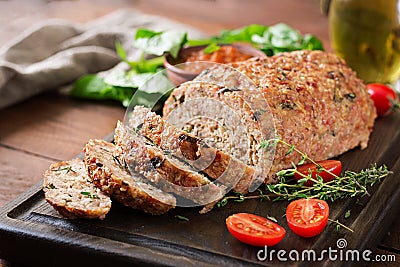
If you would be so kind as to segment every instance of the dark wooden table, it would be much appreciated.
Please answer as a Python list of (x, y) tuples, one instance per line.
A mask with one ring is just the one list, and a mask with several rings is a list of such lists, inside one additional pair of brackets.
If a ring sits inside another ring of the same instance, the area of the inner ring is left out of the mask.
[[(123, 119), (125, 111), (120, 105), (90, 102), (73, 99), (61, 94), (54, 87), (54, 91), (45, 93), (0, 111), (0, 207), (41, 180), (42, 173), (53, 162), (69, 159), (81, 152), (83, 146), (89, 138), (101, 138), (109, 134), (114, 128), (118, 119)], [(235, 0), (153, 0), (141, 1), (125, 0), (109, 1), (103, 0), (91, 1), (87, 0), (65, 1), (0, 1), (0, 46), (30, 25), (47, 18), (63, 18), (79, 22), (85, 22), (109, 13), (120, 8), (136, 9), (143, 12), (165, 16), (198, 28), (209, 34), (217, 34), (221, 29), (238, 27), (252, 23), (271, 24), (283, 22), (295, 27), (304, 33), (312, 33), (322, 39), (326, 50), (330, 51), (327, 17), (320, 13), (319, 0), (271, 0), (265, 1), (249, 0), (245, 1)], [(375, 266), (397, 266), (400, 262), (400, 225), (396, 222), (400, 219), (400, 214), (380, 245), (375, 249), (374, 254), (394, 254), (397, 262), (373, 264)], [(13, 265), (0, 260), (0, 267)]]

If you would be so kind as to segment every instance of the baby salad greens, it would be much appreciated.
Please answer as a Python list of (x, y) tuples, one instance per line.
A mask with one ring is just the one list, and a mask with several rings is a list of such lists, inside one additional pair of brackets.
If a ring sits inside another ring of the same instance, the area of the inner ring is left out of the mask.
[[(108, 72), (83, 76), (75, 84), (69, 95), (76, 97), (97, 100), (115, 100), (121, 102), (124, 106), (128, 106), (135, 92), (134, 104), (149, 106), (153, 105), (155, 101), (161, 97), (166, 98), (173, 86), (164, 73), (154, 76), (154, 74), (162, 70), (165, 53), (169, 53), (176, 58), (182, 46), (209, 45), (204, 51), (211, 53), (218, 50), (221, 43), (227, 44), (235, 42), (246, 42), (261, 50), (269, 56), (282, 52), (306, 49), (311, 50), (323, 50), (322, 42), (311, 34), (302, 35), (296, 30), (285, 24), (280, 23), (272, 26), (254, 24), (234, 30), (224, 30), (218, 35), (207, 39), (195, 40), (187, 40), (187, 33), (173, 30), (158, 32), (147, 29), (138, 29), (134, 39), (133, 46), (141, 51), (141, 57), (135, 61), (130, 61), (121, 44), (116, 43), (116, 51), (122, 61), (127, 64), (128, 69), (116, 69)], [(149, 79), (156, 79), (150, 83), (156, 86), (142, 86), (146, 84), (150, 84)]]
[[(186, 33), (173, 30), (164, 32), (156, 32), (145, 29), (139, 29), (136, 33), (133, 46), (141, 50), (141, 56), (139, 60), (135, 61), (129, 61), (126, 52), (120, 43), (116, 43), (116, 51), (123, 62), (127, 63), (130, 68), (126, 70), (120, 69), (116, 69), (107, 73), (91, 74), (81, 77), (75, 84), (70, 93), (71, 96), (82, 98), (97, 100), (113, 100), (120, 101), (125, 107), (128, 106), (135, 91), (137, 96), (133, 99), (135, 105), (153, 106), (158, 99), (166, 96), (167, 92), (174, 87), (164, 73), (158, 75), (154, 75), (162, 69), (164, 58), (163, 54), (167, 52), (176, 57), (180, 49), (187, 40), (187, 35)], [(146, 58), (149, 55), (159, 56), (158, 57)]]
[(271, 56), (281, 52), (285, 52), (299, 50), (323, 50), (322, 42), (314, 36), (310, 34), (301, 35), (298, 31), (283, 23), (279, 23), (272, 26), (266, 26), (257, 24), (253, 24), (248, 26), (233, 30), (225, 30), (221, 32), (219, 36), (215, 36), (208, 39), (196, 40), (189, 40), (188, 44), (192, 46), (197, 45), (211, 45), (221, 43), (246, 42), (250, 43), (257, 48), (263, 51), (267, 56)]

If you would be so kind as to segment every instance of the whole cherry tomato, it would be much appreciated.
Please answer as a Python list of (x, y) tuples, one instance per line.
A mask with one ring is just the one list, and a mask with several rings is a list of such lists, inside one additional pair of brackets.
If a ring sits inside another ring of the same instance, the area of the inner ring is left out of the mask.
[(400, 108), (400, 104), (397, 100), (397, 95), (395, 91), (388, 86), (383, 84), (378, 84), (374, 83), (376, 84), (367, 84), (366, 86), (368, 90), (368, 92), (373, 101), (377, 111), (378, 116), (384, 116), (390, 114), (394, 109), (399, 108)]
[[(334, 179), (336, 177), (333, 175), (340, 176), (342, 169), (342, 163), (338, 160), (323, 160), (315, 162), (320, 166), (313, 163), (309, 163), (301, 165), (297, 167), (297, 171), (294, 175), (294, 177), (297, 181), (303, 178), (302, 174), (303, 175), (307, 176), (311, 173), (311, 178), (317, 179), (317, 175), (321, 177), (324, 183), (328, 182)], [(312, 186), (315, 182), (309, 180), (304, 183), (305, 186)]]

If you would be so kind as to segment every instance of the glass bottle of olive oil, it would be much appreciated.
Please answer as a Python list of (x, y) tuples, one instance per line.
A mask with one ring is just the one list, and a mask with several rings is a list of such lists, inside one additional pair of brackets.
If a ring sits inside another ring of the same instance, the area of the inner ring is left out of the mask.
[(334, 51), (345, 60), (350, 67), (356, 71), (358, 76), (366, 83), (376, 82), (385, 83), (394, 83), (400, 76), (400, 0), (331, 0), (329, 12), (330, 36)]

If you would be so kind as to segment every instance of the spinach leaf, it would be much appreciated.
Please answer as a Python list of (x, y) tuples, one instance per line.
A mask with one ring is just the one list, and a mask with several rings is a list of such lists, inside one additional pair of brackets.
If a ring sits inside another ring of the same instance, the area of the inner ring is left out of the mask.
[(296, 30), (287, 25), (282, 23), (279, 23), (270, 27), (261, 35), (252, 35), (252, 42), (258, 45), (261, 50), (269, 56), (274, 55), (278, 53), (299, 50), (305, 49), (314, 50), (323, 50), (322, 43), (316, 38), (312, 35), (308, 34), (303, 36)]
[(137, 73), (133, 70), (126, 72), (122, 70), (114, 70), (104, 77), (92, 74), (84, 76), (77, 81), (70, 93), (71, 96), (81, 98), (97, 100), (115, 100), (121, 102), (123, 106), (127, 107), (131, 101), (136, 105), (143, 105), (148, 107), (152, 107), (161, 99), (165, 100), (174, 86), (167, 77), (164, 70), (156, 74), (152, 73)]
[(82, 77), (76, 82), (73, 88), (70, 92), (70, 95), (74, 97), (87, 99), (98, 100), (114, 100), (119, 101), (126, 105), (128, 104), (134, 92), (129, 88), (114, 86), (106, 83), (103, 78), (97, 75), (90, 74)]
[(122, 46), (118, 41), (116, 44), (116, 49), (117, 53), (123, 62), (127, 63), (132, 69), (138, 73), (144, 73), (151, 72), (155, 73), (163, 64), (165, 58), (162, 56), (146, 59), (145, 59), (143, 54), (139, 61), (128, 61), (126, 52)]
[(203, 50), (204, 54), (209, 54), (217, 51), (221, 49), (221, 46), (220, 46), (215, 43), (211, 43)]
[(302, 42), (303, 49), (312, 50), (324, 50), (323, 46), (321, 41), (313, 35), (309, 34), (305, 34), (307, 35), (304, 35)]
[(225, 30), (221, 32), (219, 39), (224, 42), (230, 43), (235, 42), (252, 42), (252, 37), (255, 35), (261, 35), (270, 27), (266, 26), (257, 24), (251, 24), (251, 25), (237, 29), (231, 30)]
[(138, 73), (134, 70), (125, 71), (121, 69), (116, 69), (112, 71), (109, 74), (104, 77), (104, 82), (108, 84), (113, 86), (124, 87), (138, 88), (144, 84), (154, 73), (146, 72), (148, 73)]
[(162, 71), (148, 78), (137, 90), (133, 96), (131, 100), (131, 105), (143, 105), (149, 107), (153, 107), (157, 109), (156, 105), (159, 104), (161, 109), (162, 107), (160, 102), (164, 102), (171, 92), (175, 87), (174, 85), (168, 78), (165, 71)]
[(156, 32), (146, 29), (138, 29), (136, 33), (135, 38), (134, 46), (140, 49), (146, 53), (159, 56), (163, 55), (165, 52), (169, 52), (174, 58), (176, 58), (181, 47), (186, 43), (187, 39), (187, 33), (175, 30), (171, 30), (162, 32)]

